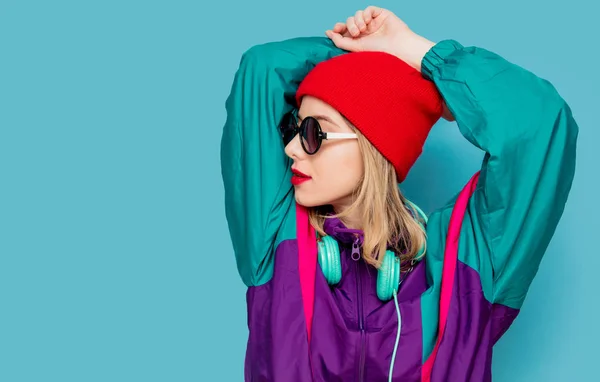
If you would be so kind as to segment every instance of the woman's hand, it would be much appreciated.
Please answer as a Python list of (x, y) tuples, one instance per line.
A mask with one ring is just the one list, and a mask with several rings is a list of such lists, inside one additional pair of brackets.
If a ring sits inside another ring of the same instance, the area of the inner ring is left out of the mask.
[[(401, 20), (389, 10), (369, 5), (365, 10), (358, 10), (355, 15), (348, 18), (345, 23), (337, 22), (332, 30), (327, 30), (326, 34), (338, 48), (353, 52), (362, 51), (382, 51), (393, 55), (404, 61), (417, 70), (421, 72), (421, 62), (426, 53), (436, 44), (415, 33)], [(444, 103), (444, 111), (443, 118), (450, 121), (455, 120)]]
[(365, 10), (358, 10), (355, 15), (348, 17), (345, 23), (340, 22), (336, 23), (333, 29), (326, 31), (327, 36), (340, 48), (351, 51), (383, 51), (393, 54), (392, 49), (397, 42), (404, 36), (410, 36), (412, 33), (406, 24), (388, 10), (372, 6), (368, 6)]
[(421, 66), (421, 60), (434, 43), (416, 34), (401, 20), (389, 10), (369, 5), (365, 10), (358, 10), (355, 15), (348, 18), (345, 23), (337, 23), (332, 30), (326, 31), (326, 35), (332, 40), (337, 47), (350, 51), (382, 51), (395, 55), (419, 71)]

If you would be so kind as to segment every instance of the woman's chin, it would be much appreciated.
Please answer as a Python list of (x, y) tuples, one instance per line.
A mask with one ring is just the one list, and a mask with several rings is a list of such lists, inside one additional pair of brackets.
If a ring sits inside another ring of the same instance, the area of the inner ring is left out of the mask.
[(296, 191), (295, 195), (295, 199), (298, 204), (304, 207), (309, 208), (316, 207), (322, 205), (323, 203), (307, 195), (304, 195), (304, 193)]

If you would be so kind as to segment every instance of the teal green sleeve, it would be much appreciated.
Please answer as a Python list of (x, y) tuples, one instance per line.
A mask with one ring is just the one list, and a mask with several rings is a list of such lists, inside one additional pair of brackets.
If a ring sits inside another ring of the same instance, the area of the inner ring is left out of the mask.
[(227, 116), (221, 140), (221, 169), (224, 185), (226, 218), (240, 276), (247, 286), (255, 286), (267, 282), (272, 276), (274, 250), (282, 236), (280, 232), (289, 214), (295, 212), (294, 205), (293, 188), (290, 182), (291, 163), (284, 152), (284, 148), (277, 126), (283, 114), (294, 107), (293, 97), (300, 82), (312, 67), (319, 62), (342, 52), (326, 38), (306, 37), (254, 46), (243, 54), (226, 103)]
[[(466, 139), (485, 152), (478, 186), (470, 202), (459, 245), (459, 259), (479, 271), (487, 300), (516, 308), (520, 308), (563, 212), (574, 177), (578, 128), (569, 106), (549, 82), (487, 50), (474, 47), (464, 47), (452, 39), (437, 43), (422, 60), (422, 74), (435, 83)], [(445, 208), (432, 221), (449, 219), (451, 208)]]

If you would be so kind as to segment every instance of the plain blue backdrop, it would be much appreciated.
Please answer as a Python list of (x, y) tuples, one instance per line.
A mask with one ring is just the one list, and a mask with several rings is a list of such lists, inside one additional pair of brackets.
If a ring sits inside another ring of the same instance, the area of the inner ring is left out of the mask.
[[(225, 115), (224, 104), (242, 53), (252, 45), (299, 36), (324, 35), (324, 30), (370, 4), (360, 1), (158, 1), (0, 1), (0, 382), (42, 381), (242, 381), (247, 330), (244, 286), (238, 277), (224, 215), (223, 192), (219, 162), (219, 146)], [(600, 209), (596, 199), (600, 191), (598, 111), (600, 107), (597, 9), (587, 0), (556, 1), (528, 0), (483, 1), (479, 0), (381, 1), (375, 4), (392, 10), (417, 32), (434, 41), (449, 38), (491, 50), (551, 81), (571, 106), (580, 128), (576, 177), (565, 213), (517, 320), (495, 348), (493, 380), (506, 382), (597, 380), (598, 309), (599, 223)], [(458, 190), (478, 168), (483, 154), (461, 137), (455, 124), (443, 121), (435, 126), (423, 153), (404, 186), (406, 194), (430, 213)]]

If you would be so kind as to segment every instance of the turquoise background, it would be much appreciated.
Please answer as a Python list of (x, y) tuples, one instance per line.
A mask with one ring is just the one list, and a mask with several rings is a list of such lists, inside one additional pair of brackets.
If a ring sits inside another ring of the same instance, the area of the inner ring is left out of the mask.
[[(188, 1), (0, 1), (0, 382), (43, 381), (242, 381), (246, 336), (245, 288), (238, 277), (225, 220), (219, 161), (219, 145), (225, 114), (224, 104), (242, 53), (254, 44), (300, 36), (323, 35), (324, 30), (370, 4), (358, 1), (244, 2), (225, 0), (211, 3)], [(571, 106), (580, 127), (577, 173), (566, 211), (514, 327), (496, 345), (493, 372), (495, 382), (597, 380), (598, 306), (598, 237), (599, 151), (600, 135), (596, 114), (600, 107), (598, 68), (598, 11), (588, 0), (550, 1), (535, 0), (398, 2), (381, 0), (377, 5), (391, 9), (416, 31), (435, 41), (447, 38), (488, 48), (550, 80)], [(478, 168), (482, 153), (464, 140), (453, 123), (441, 122), (435, 127), (423, 153), (405, 184), (406, 194), (429, 212), (455, 193)]]

